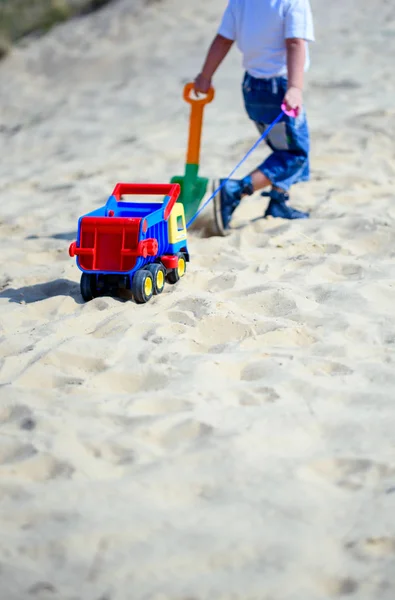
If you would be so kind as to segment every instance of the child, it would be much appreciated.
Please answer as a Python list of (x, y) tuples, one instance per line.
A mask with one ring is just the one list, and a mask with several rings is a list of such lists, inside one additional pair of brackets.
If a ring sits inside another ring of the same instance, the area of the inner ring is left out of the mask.
[[(272, 153), (257, 169), (241, 180), (229, 179), (214, 200), (216, 220), (219, 233), (226, 235), (233, 213), (244, 195), (250, 195), (257, 190), (271, 186), (271, 191), (261, 193), (271, 198), (264, 216), (280, 217), (288, 219), (307, 218), (309, 214), (296, 210), (285, 203), (289, 200), (288, 189), (295, 183), (309, 180), (309, 133), (302, 95), (304, 72), (309, 66), (307, 42), (314, 40), (313, 22), (309, 0), (229, 0), (217, 34), (209, 50), (201, 72), (194, 81), (196, 94), (208, 92), (214, 74), (235, 41), (242, 53), (245, 72), (243, 83), (243, 92), (245, 107), (249, 118), (254, 121), (261, 134), (281, 111), (281, 104), (285, 102), (287, 109), (295, 109), (299, 112), (296, 118), (285, 116), (273, 128), (266, 139)], [(224, 181), (220, 180), (215, 189)]]

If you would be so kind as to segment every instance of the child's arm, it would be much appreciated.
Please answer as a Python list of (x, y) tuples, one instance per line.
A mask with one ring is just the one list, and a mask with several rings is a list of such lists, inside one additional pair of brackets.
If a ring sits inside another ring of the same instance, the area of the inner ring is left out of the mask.
[(288, 79), (288, 88), (284, 100), (287, 110), (294, 109), (301, 110), (303, 102), (304, 69), (305, 65), (306, 53), (305, 40), (298, 38), (290, 38), (286, 40), (287, 63)]
[(233, 44), (233, 40), (224, 37), (218, 34), (214, 39), (210, 47), (201, 72), (196, 78), (194, 88), (196, 93), (207, 93), (211, 86), (211, 81), (214, 74), (228, 53)]

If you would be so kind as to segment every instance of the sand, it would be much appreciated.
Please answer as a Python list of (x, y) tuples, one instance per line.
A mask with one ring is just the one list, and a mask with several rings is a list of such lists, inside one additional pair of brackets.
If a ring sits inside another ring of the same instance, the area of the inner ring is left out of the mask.
[[(361, 600), (393, 600), (395, 593), (394, 317), (395, 125), (393, 62), (395, 47), (395, 9), (391, 1), (313, 0), (317, 38), (305, 92), (312, 137), (312, 181), (294, 188), (292, 204), (312, 212), (309, 221), (293, 222), (261, 219), (266, 203), (258, 194), (243, 204), (235, 217), (232, 234), (226, 240), (211, 235), (211, 206), (189, 237), (191, 260), (186, 278), (144, 306), (107, 297), (83, 304), (79, 290), (80, 273), (67, 252), (80, 216), (102, 205), (118, 181), (164, 182), (183, 172), (188, 109), (181, 99), (182, 85), (196, 74), (225, 3), (218, 0), (115, 3), (95, 14), (56, 27), (46, 37), (21, 43), (0, 66), (0, 291), (0, 516), (0, 599), (11, 600), (316, 600), (349, 597)], [(234, 50), (215, 79), (216, 99), (206, 110), (201, 175), (225, 177), (258, 136), (242, 108), (240, 55)], [(261, 161), (268, 151), (261, 147), (240, 173)]]

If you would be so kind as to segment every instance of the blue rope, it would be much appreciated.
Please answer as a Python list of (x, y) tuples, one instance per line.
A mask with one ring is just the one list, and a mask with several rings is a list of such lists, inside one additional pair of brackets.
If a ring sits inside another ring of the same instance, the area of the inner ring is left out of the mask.
[(279, 122), (285, 112), (283, 110), (278, 116), (268, 127), (263, 133), (260, 137), (232, 171), (226, 179), (224, 179), (220, 186), (216, 189), (203, 205), (188, 222), (186, 227), (188, 228), (195, 220), (198, 216), (206, 207), (213, 199), (216, 195), (229, 180), (237, 170), (247, 159), (257, 147), (268, 135), (274, 126)]

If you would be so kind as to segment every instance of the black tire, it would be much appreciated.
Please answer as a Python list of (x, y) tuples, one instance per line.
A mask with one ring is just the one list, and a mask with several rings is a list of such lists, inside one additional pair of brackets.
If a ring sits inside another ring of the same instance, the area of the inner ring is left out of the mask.
[(153, 280), (154, 292), (155, 295), (162, 293), (165, 285), (166, 271), (162, 264), (155, 263), (147, 265), (146, 270), (150, 272), (152, 276)]
[(151, 298), (154, 292), (154, 284), (152, 275), (150, 271), (146, 269), (139, 269), (134, 275), (132, 285), (132, 292), (136, 303), (141, 304), (148, 302)]
[(86, 273), (82, 273), (80, 284), (80, 288), (81, 294), (85, 302), (89, 301), (96, 297), (97, 297), (97, 293), (96, 276), (95, 274)]
[(182, 253), (177, 253), (178, 260), (178, 264), (177, 268), (170, 270), (167, 275), (167, 280), (170, 284), (174, 284), (178, 282), (184, 275), (186, 271), (186, 263), (187, 263), (185, 255)]

